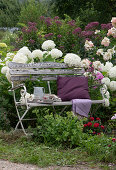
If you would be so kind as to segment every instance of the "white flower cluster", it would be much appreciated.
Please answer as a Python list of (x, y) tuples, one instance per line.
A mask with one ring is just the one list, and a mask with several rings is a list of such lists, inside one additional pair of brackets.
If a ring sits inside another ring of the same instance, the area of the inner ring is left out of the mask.
[(104, 84), (102, 88), (100, 89), (102, 96), (104, 100), (103, 106), (108, 107), (109, 107), (110, 103), (109, 102), (110, 94), (107, 90), (107, 86)]
[(48, 40), (44, 41), (44, 43), (42, 45), (42, 49), (45, 50), (50, 50), (54, 48), (55, 48), (56, 44), (55, 45), (54, 41), (50, 40)]
[(87, 59), (83, 59), (81, 62), (81, 65), (85, 68), (89, 68), (91, 62)]
[(87, 51), (91, 50), (94, 46), (95, 45), (91, 42), (93, 41), (89, 41), (87, 40), (86, 39), (85, 44), (84, 46)]
[(98, 56), (102, 55), (105, 62), (106, 61), (111, 60), (113, 55), (116, 53), (115, 46), (111, 49), (109, 49), (105, 52), (104, 53), (103, 49), (98, 49), (96, 53)]
[(52, 58), (56, 59), (60, 57), (62, 57), (63, 53), (59, 50), (55, 48), (51, 50), (50, 53)]
[(101, 45), (108, 46), (109, 46), (110, 42), (110, 39), (106, 37), (103, 37), (105, 38), (101, 41)]
[(81, 66), (81, 59), (78, 55), (71, 53), (70, 53), (66, 54), (66, 56), (64, 58), (64, 63), (65, 63), (70, 67), (74, 67), (72, 66), (77, 67)]

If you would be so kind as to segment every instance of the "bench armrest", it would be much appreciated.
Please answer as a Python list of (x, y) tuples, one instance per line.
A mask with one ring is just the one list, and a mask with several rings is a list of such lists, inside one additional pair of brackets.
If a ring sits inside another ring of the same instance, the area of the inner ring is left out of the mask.
[(11, 89), (8, 90), (11, 91), (12, 91), (17, 89), (23, 87), (25, 88), (25, 84), (20, 84), (16, 85), (16, 86), (11, 88)]

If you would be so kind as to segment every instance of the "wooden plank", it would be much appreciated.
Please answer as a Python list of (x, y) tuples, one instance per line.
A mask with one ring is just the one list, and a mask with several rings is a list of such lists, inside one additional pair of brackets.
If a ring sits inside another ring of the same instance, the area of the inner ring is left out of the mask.
[[(32, 81), (34, 81), (38, 79), (45, 81), (56, 80), (57, 80), (57, 75), (47, 76), (39, 76), (41, 75), (35, 76), (30, 76), (32, 77), (28, 76), (23, 76), (25, 75), (21, 76), (17, 75), (18, 76), (12, 76), (11, 74), (11, 81), (24, 81), (28, 79)], [(62, 77), (66, 77), (64, 76), (69, 77), (74, 77), (83, 76), (83, 74), (79, 74), (77, 75), (61, 75)]]
[(32, 69), (26, 70), (17, 70), (19, 69), (15, 70), (12, 69), (9, 71), (11, 75), (44, 75), (42, 74), (48, 75), (48, 74), (52, 75), (61, 74), (59, 75), (64, 74), (75, 74), (84, 73), (84, 69), (80, 70), (74, 69), (42, 69), (36, 70)]
[(40, 68), (69, 68), (68, 65), (67, 65), (64, 63), (51, 62), (47, 62), (33, 63), (25, 64), (21, 63), (9, 62), (8, 66), (10, 67), (8, 68), (15, 69), (25, 69)]

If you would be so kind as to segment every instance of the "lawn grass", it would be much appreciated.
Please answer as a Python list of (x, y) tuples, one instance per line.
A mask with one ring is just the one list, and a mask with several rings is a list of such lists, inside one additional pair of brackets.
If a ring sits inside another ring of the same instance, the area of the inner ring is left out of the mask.
[(54, 147), (52, 146), (50, 147), (43, 144), (39, 144), (34, 142), (30, 139), (23, 136), (20, 137), (14, 136), (10, 134), (2, 134), (4, 133), (0, 134), (0, 159), (8, 160), (13, 162), (22, 163), (27, 163), (36, 165), (40, 167), (57, 166), (72, 166), (83, 165), (87, 167), (99, 167), (105, 169), (110, 169), (108, 165), (109, 164), (103, 164), (99, 162), (98, 163), (96, 159), (91, 156), (88, 156), (87, 153), (80, 148), (79, 147), (75, 149), (64, 149), (60, 147)]

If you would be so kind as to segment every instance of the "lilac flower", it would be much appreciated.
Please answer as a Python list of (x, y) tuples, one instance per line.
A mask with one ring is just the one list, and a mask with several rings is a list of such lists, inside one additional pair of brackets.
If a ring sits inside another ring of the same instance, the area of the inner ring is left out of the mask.
[(93, 29), (99, 25), (99, 22), (90, 22), (85, 28), (85, 30)]
[(99, 72), (96, 74), (96, 80), (100, 80), (104, 78), (103, 74)]
[(55, 15), (54, 20), (58, 20), (59, 18), (60, 17), (56, 16)]
[(94, 31), (82, 31), (81, 34), (82, 36), (86, 37), (94, 35)]
[(30, 38), (29, 43), (34, 44), (35, 42), (36, 41), (31, 39)]
[(23, 27), (22, 29), (22, 33), (23, 31), (25, 34), (26, 30), (26, 27)]
[(68, 21), (68, 25), (73, 26), (75, 26), (75, 20), (70, 20), (72, 21)]
[(72, 34), (76, 34), (75, 35), (81, 32), (82, 31), (80, 27), (77, 28), (72, 31)]
[(32, 26), (35, 27), (37, 24), (38, 23), (32, 22), (28, 22), (28, 26)]
[(56, 20), (55, 23), (59, 26), (63, 25), (62, 24), (62, 22), (58, 20)]
[(45, 20), (45, 22), (47, 25), (48, 26), (52, 25), (52, 22), (49, 20)]
[(63, 36), (59, 34), (58, 36), (57, 34), (57, 38), (61, 38)]
[(45, 38), (49, 38), (49, 37), (53, 36), (53, 33), (49, 33), (44, 35)]
[(101, 29), (103, 29), (104, 31), (104, 29), (108, 30), (112, 28), (112, 24), (110, 23), (106, 24), (101, 24)]
[(44, 16), (40, 16), (40, 20), (45, 20), (45, 17)]

